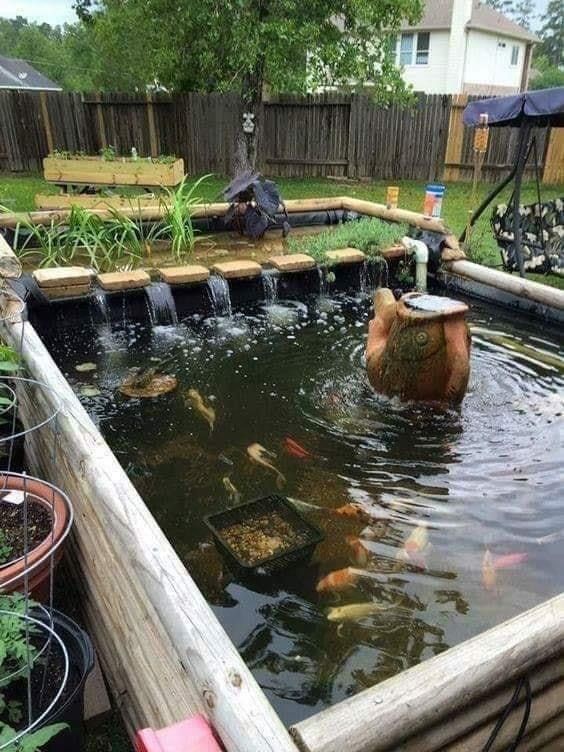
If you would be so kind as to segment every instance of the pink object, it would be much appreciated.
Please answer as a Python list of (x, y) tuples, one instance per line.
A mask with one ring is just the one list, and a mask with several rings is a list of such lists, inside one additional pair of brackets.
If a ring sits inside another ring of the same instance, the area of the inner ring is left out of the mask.
[(135, 752), (223, 752), (216, 740), (212, 730), (204, 716), (197, 715), (173, 725), (157, 731), (150, 729), (145, 729), (137, 732), (135, 740)]
[(513, 553), (497, 556), (494, 557), (493, 564), (494, 569), (505, 569), (514, 567), (526, 562), (528, 559), (528, 554), (524, 552), (522, 553)]

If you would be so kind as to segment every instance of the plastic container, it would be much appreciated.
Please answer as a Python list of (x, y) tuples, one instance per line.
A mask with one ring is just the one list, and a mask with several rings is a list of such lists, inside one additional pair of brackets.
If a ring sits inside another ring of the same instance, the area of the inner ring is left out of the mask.
[(443, 198), (446, 188), (443, 184), (427, 184), (425, 191), (425, 197), (423, 211), (424, 216), (439, 218), (441, 215)]
[(158, 731), (150, 729), (145, 729), (138, 732), (135, 739), (135, 752), (223, 752), (204, 716), (197, 715)]
[[(228, 563), (236, 572), (251, 574), (259, 570), (269, 573), (285, 568), (310, 558), (319, 542), (325, 538), (323, 532), (301, 515), (285, 497), (272, 495), (251, 501), (219, 513), (205, 516), (204, 520), (214, 536), (217, 547)], [(305, 540), (292, 547), (283, 549), (278, 553), (250, 562), (242, 559), (225, 538), (223, 531), (235, 524), (243, 522), (250, 523), (255, 517), (277, 513), (296, 533), (304, 536)]]
[[(42, 746), (43, 752), (80, 752), (84, 749), (83, 728), (85, 682), (94, 665), (94, 651), (92, 643), (88, 634), (69, 618), (60, 612), (53, 611), (53, 625), (56, 632), (64, 643), (69, 655), (69, 661), (70, 667), (68, 685), (62, 702), (46, 719), (43, 726), (48, 726), (55, 723), (66, 723), (69, 727), (58, 734), (48, 743)], [(41, 618), (48, 623), (48, 617), (44, 616)]]
[(387, 186), (386, 202), (387, 208), (391, 209), (395, 209), (398, 207), (399, 197), (399, 186)]

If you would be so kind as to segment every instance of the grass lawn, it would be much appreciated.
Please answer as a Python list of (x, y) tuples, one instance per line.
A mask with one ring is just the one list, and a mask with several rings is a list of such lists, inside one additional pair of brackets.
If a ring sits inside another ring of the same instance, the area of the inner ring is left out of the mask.
[[(403, 208), (422, 211), (425, 181), (377, 181), (365, 183), (357, 183), (319, 178), (299, 179), (282, 179), (277, 180), (284, 198), (289, 199), (343, 195), (385, 203), (386, 187), (392, 183), (400, 186), (399, 205)], [(0, 205), (14, 211), (28, 211), (34, 209), (34, 197), (36, 193), (58, 193), (58, 188), (47, 183), (37, 174), (28, 175), (0, 174)], [(466, 225), (469, 211), (473, 208), (471, 183), (446, 183), (447, 188), (443, 205), (443, 215), (447, 224), (458, 237)], [(473, 229), (469, 255), (472, 260), (490, 266), (501, 266), (501, 260), (498, 248), (493, 238), (489, 223), (491, 209), (488, 209)], [(221, 200), (221, 191), (229, 180), (219, 176), (212, 176), (203, 183), (199, 192), (202, 200)], [(536, 201), (536, 188), (534, 182), (524, 182), (521, 200), (525, 203)], [(564, 185), (542, 187), (542, 196), (545, 200), (564, 195)], [(560, 287), (564, 286), (563, 279), (554, 275), (534, 275), (529, 277)], [(477, 204), (492, 188), (492, 184), (482, 184), (478, 191)], [(496, 198), (496, 203), (505, 202), (510, 198), (509, 188)]]

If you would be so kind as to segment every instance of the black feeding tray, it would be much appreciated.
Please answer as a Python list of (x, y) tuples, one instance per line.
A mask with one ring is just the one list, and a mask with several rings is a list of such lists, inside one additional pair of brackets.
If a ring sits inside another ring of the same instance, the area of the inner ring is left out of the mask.
[[(204, 521), (213, 534), (217, 547), (228, 563), (243, 573), (252, 574), (259, 568), (269, 573), (286, 568), (294, 564), (309, 559), (318, 543), (325, 537), (322, 531), (302, 516), (284, 496), (270, 495), (243, 504), (221, 512), (205, 516)], [(281, 545), (275, 546), (280, 539)]]

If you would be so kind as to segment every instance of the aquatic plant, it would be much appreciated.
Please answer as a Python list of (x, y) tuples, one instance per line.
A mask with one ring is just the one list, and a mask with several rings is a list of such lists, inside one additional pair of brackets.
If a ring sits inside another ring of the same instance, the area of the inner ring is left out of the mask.
[(407, 232), (407, 225), (400, 223), (389, 223), (377, 218), (364, 218), (357, 221), (352, 221), (341, 224), (334, 228), (317, 234), (298, 237), (290, 237), (287, 242), (291, 253), (306, 253), (314, 257), (318, 263), (327, 263), (327, 251), (351, 247), (357, 248), (370, 257), (378, 256), (384, 250), (398, 244), (400, 240)]
[(193, 209), (196, 204), (201, 203), (201, 199), (195, 195), (197, 188), (211, 175), (204, 175), (191, 186), (187, 186), (186, 176), (175, 189), (165, 189), (165, 196), (160, 199), (160, 204), (163, 210), (163, 217), (158, 228), (154, 234), (154, 238), (165, 238), (171, 240), (171, 250), (174, 257), (179, 260), (192, 251), (195, 241), (195, 232), (192, 222)]

